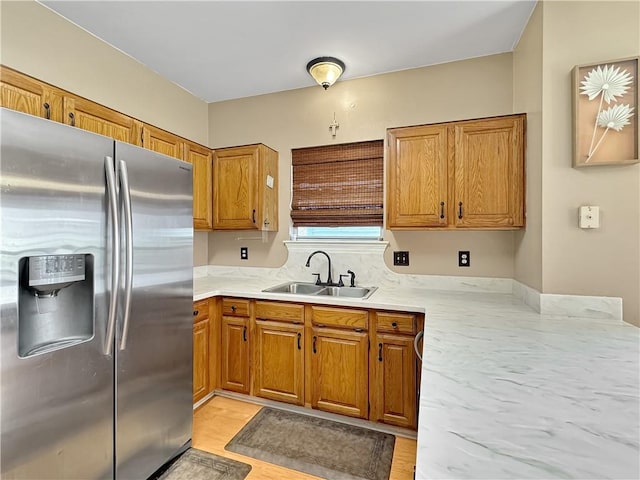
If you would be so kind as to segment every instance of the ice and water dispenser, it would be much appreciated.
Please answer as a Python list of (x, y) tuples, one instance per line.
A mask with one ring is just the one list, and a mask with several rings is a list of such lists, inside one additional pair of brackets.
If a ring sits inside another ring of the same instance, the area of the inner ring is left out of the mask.
[(27, 357), (71, 346), (92, 339), (94, 331), (94, 313), (93, 256), (89, 254), (67, 254), (24, 257), (20, 261), (19, 301), (18, 306), (18, 352), (20, 357)]

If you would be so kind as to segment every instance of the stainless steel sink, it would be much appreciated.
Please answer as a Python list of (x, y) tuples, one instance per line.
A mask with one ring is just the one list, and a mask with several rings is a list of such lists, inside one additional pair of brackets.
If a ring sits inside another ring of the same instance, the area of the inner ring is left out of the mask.
[(317, 295), (323, 295), (340, 297), (359, 298), (367, 298), (378, 287), (349, 287), (345, 286), (343, 287), (326, 287), (322, 290), (317, 293)]
[(272, 287), (263, 290), (263, 292), (299, 295), (324, 296), (328, 296), (352, 298), (367, 299), (378, 287), (349, 287), (345, 286), (341, 287), (334, 286), (328, 287), (312, 283), (300, 282), (289, 282)]

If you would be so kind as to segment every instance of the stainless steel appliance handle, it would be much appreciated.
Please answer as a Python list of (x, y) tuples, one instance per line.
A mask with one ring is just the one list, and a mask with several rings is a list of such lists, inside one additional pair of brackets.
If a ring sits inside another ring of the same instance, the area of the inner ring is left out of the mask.
[(125, 161), (121, 160), (118, 163), (121, 198), (123, 204), (124, 220), (123, 218), (125, 238), (125, 279), (123, 309), (123, 318), (122, 335), (120, 345), (120, 350), (124, 350), (126, 346), (130, 320), (131, 301), (133, 276), (133, 242), (131, 198), (129, 186), (127, 166)]
[(421, 331), (417, 333), (414, 339), (414, 349), (420, 361), (422, 361), (422, 355), (420, 351), (419, 350), (418, 344), (423, 337), (424, 333), (423, 329)]
[(111, 291), (109, 305), (107, 325), (105, 337), (104, 350), (105, 355), (111, 355), (114, 338), (115, 324), (117, 311), (118, 291), (120, 272), (120, 236), (118, 207), (115, 174), (115, 168), (113, 158), (106, 156), (104, 161), (106, 179), (109, 215), (111, 222), (111, 240), (112, 244), (111, 273)]

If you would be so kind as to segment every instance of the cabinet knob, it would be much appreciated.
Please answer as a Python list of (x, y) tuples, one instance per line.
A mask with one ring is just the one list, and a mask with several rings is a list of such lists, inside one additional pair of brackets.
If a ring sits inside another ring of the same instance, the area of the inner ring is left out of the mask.
[(231, 307), (232, 312), (235, 313), (236, 311), (236, 307), (237, 306), (233, 305)]
[(391, 326), (394, 328), (397, 328), (398, 326), (397, 322), (392, 322)]
[(49, 120), (51, 117), (50, 107), (49, 103), (45, 102), (43, 105), (43, 107), (45, 110), (45, 118)]
[(198, 310), (194, 310), (193, 312), (193, 316), (197, 316), (199, 313), (199, 311)]
[(75, 126), (75, 116), (73, 112), (70, 112), (68, 115), (68, 116), (70, 120), (70, 124), (71, 126)]

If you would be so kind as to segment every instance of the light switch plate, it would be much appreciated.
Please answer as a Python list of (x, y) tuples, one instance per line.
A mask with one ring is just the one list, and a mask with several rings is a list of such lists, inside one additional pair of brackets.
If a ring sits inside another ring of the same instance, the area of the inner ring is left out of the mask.
[(266, 186), (269, 188), (273, 189), (274, 185), (274, 177), (270, 176), (272, 175), (267, 175), (266, 180)]
[(579, 209), (579, 224), (580, 228), (587, 229), (598, 228), (600, 227), (599, 216), (599, 206), (581, 206)]

